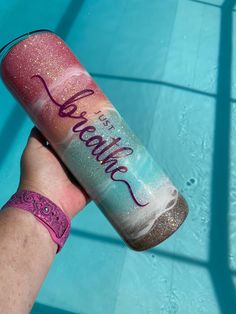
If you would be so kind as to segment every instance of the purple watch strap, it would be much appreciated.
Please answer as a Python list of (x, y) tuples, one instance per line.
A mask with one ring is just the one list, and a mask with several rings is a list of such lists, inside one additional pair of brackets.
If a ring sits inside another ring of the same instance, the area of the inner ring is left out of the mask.
[(24, 190), (20, 190), (13, 195), (2, 208), (7, 207), (11, 207), (23, 209), (27, 211), (32, 213), (48, 230), (53, 240), (58, 244), (58, 248), (57, 253), (60, 251), (69, 235), (70, 229), (70, 220), (68, 216), (54, 203), (44, 196), (38, 193), (32, 191)]

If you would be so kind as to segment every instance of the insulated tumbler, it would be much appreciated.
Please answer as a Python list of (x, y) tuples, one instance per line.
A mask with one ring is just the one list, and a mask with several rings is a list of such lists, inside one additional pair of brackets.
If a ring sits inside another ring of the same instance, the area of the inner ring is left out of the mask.
[(59, 157), (101, 210), (129, 247), (139, 251), (147, 249), (156, 245), (167, 238), (182, 224), (188, 213), (188, 208), (185, 201), (158, 164), (154, 160), (117, 111), (62, 39), (49, 30), (38, 30), (23, 35), (13, 40), (1, 49), (1, 77), (9, 89), (19, 101), (34, 123), (47, 139)]

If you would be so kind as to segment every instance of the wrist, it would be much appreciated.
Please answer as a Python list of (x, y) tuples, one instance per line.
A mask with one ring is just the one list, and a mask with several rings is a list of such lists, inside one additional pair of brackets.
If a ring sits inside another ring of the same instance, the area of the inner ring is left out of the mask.
[(24, 210), (17, 208), (8, 206), (4, 208), (0, 211), (1, 219), (2, 223), (7, 226), (9, 222), (10, 224), (14, 225), (12, 237), (15, 238), (14, 234), (18, 234), (17, 236), (19, 247), (19, 251), (22, 246), (24, 249), (27, 244), (36, 248), (37, 246), (37, 250), (45, 253), (47, 251), (53, 258), (56, 253), (58, 248), (58, 246), (52, 239), (50, 235), (44, 226), (38, 222), (32, 214)]

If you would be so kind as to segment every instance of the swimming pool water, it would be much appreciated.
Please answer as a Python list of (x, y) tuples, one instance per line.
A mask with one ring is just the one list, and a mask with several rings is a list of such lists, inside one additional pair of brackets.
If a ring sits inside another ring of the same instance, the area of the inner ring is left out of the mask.
[[(128, 314), (219, 313), (236, 313), (236, 109), (236, 90), (235, 33), (236, 11), (235, 0), (141, 0), (117, 1), (105, 0), (37, 1), (17, 0), (7, 1), (0, 0), (0, 46), (17, 36), (35, 29), (46, 28), (56, 31), (69, 45), (148, 149), (157, 162), (161, 165), (188, 201), (190, 212), (186, 222), (173, 236), (154, 249), (140, 253), (129, 250), (93, 202), (91, 203), (73, 220), (71, 235), (63, 250), (57, 257), (36, 300), (32, 313)], [(0, 205), (4, 204), (17, 187), (19, 176), (19, 163), (32, 123), (0, 81), (1, 112), (0, 117)]]

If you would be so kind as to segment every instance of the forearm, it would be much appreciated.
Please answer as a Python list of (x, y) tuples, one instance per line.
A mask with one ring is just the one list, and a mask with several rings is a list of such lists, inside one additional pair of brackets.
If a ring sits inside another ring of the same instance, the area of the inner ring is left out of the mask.
[(39, 290), (52, 262), (57, 250), (57, 245), (53, 242), (47, 229), (39, 222), (35, 218), (32, 214), (21, 209), (10, 208), (6, 208), (0, 211), (0, 305), (1, 313), (6, 314), (24, 314), (29, 313)]

